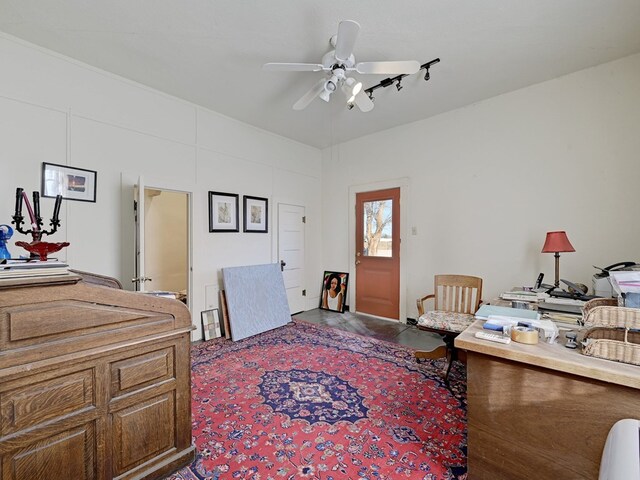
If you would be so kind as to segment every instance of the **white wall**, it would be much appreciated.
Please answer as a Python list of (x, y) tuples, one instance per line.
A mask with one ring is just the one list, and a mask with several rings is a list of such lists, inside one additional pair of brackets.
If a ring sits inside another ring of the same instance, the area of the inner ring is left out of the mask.
[[(323, 205), (339, 203), (344, 207), (323, 211), (324, 232), (331, 232), (331, 242), (324, 241), (325, 268), (354, 272), (348, 249), (353, 207), (346, 192), (355, 186), (407, 176), (407, 201), (402, 205), (407, 221), (401, 228), (405, 251), (406, 301), (407, 316), (416, 317), (415, 298), (433, 290), (433, 274), (441, 273), (475, 274), (484, 278), (484, 300), (489, 300), (512, 286), (532, 284), (539, 272), (545, 272), (545, 282), (554, 283), (554, 255), (540, 253), (547, 231), (565, 229), (577, 252), (560, 255), (560, 276), (590, 286), (595, 265), (602, 266), (624, 260), (640, 261), (640, 224), (637, 213), (640, 166), (640, 55), (635, 55), (494, 98), (432, 118), (341, 144), (323, 151)], [(412, 226), (417, 229), (417, 235), (411, 235)]]
[[(130, 287), (134, 263), (132, 197), (133, 185), (139, 176), (143, 176), (147, 186), (191, 192), (192, 223), (192, 316), (196, 325), (200, 326), (200, 311), (205, 308), (205, 285), (217, 288), (222, 267), (274, 262), (274, 202), (283, 200), (305, 206), (307, 214), (307, 289), (313, 292), (321, 274), (320, 249), (320, 151), (236, 121), (181, 100), (69, 59), (4, 34), (0, 34), (0, 163), (3, 193), (0, 197), (0, 223), (10, 223), (13, 212), (16, 186), (28, 191), (39, 190), (42, 161), (97, 170), (97, 203), (64, 201), (61, 213), (62, 229), (48, 240), (72, 243), (58, 255), (74, 268), (114, 276)], [(270, 232), (264, 235), (235, 233), (208, 233), (208, 196), (210, 190), (266, 197), (270, 199)], [(50, 217), (54, 199), (43, 199), (42, 204), (43, 217)], [(23, 253), (12, 241), (26, 238), (18, 233), (8, 246), (14, 256)], [(309, 309), (317, 305), (317, 298), (309, 298)]]

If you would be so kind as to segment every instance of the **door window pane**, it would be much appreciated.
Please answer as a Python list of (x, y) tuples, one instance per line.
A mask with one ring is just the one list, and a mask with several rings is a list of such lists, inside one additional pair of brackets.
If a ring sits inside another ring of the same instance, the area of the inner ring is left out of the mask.
[(364, 202), (364, 230), (362, 251), (364, 256), (387, 257), (392, 257), (392, 199), (383, 200)]

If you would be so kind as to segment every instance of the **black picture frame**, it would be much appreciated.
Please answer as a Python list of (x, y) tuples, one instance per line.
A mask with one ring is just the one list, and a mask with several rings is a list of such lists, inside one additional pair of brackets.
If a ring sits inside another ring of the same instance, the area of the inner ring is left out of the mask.
[(92, 170), (44, 162), (42, 164), (41, 187), (41, 197), (45, 197), (54, 198), (58, 195), (62, 195), (63, 199), (96, 203), (97, 181), (97, 172)]
[(245, 195), (243, 198), (243, 232), (250, 233), (268, 233), (268, 198), (249, 196)]
[[(344, 313), (346, 306), (346, 302), (348, 290), (348, 282), (349, 274), (346, 272), (325, 271), (323, 275), (319, 308), (323, 310), (333, 311), (341, 313)], [(331, 284), (334, 278), (337, 278), (340, 283), (340, 291), (337, 295), (338, 299), (334, 301), (330, 296)]]
[(239, 232), (239, 195), (231, 193), (209, 191), (208, 199), (209, 211), (209, 232), (216, 232), (220, 233), (229, 232)]

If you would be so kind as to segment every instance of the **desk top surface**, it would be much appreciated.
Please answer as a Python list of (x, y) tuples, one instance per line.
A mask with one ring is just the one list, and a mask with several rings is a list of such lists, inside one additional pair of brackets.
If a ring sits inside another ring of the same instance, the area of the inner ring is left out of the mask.
[(586, 356), (581, 354), (579, 350), (568, 349), (561, 343), (550, 344), (546, 343), (539, 343), (535, 345), (530, 345), (513, 342), (507, 345), (476, 338), (475, 333), (479, 331), (487, 331), (482, 329), (483, 321), (479, 319), (456, 338), (455, 346), (460, 349), (483, 354), (534, 366), (577, 375), (606, 382), (640, 389), (640, 366), (628, 364)]

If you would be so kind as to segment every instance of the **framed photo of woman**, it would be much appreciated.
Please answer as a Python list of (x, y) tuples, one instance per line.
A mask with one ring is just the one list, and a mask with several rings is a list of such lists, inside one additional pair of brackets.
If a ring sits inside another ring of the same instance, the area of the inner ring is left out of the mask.
[(345, 311), (348, 282), (348, 273), (340, 272), (325, 271), (323, 276), (322, 289), (320, 297), (320, 309), (334, 311), (342, 313)]

